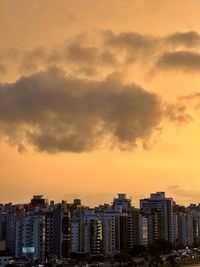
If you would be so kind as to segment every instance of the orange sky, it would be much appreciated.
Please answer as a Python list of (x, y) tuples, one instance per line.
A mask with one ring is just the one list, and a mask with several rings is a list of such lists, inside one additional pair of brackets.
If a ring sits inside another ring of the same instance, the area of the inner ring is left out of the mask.
[[(110, 201), (119, 192), (123, 192), (132, 197), (134, 205), (138, 206), (138, 200), (154, 191), (165, 191), (178, 202), (184, 204), (200, 201), (199, 158), (200, 152), (199, 125), (200, 112), (199, 107), (200, 37), (199, 0), (113, 0), (56, 0), (29, 0), (1, 0), (0, 5), (0, 127), (0, 202), (27, 202), (33, 194), (43, 194), (50, 199), (60, 200), (65, 198), (69, 201), (76, 197), (82, 198), (84, 204), (93, 205)], [(101, 145), (105, 137), (109, 137), (108, 144)], [(66, 137), (69, 131), (72, 135), (70, 143)], [(73, 99), (72, 106), (65, 100)], [(137, 109), (131, 106), (132, 101), (137, 105)]]

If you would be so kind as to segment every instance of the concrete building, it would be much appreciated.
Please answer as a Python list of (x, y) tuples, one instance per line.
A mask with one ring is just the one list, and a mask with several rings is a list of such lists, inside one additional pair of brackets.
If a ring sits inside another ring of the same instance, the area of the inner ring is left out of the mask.
[(148, 218), (145, 216), (141, 214), (139, 216), (139, 244), (145, 246), (147, 246), (149, 242), (148, 235)]
[(0, 212), (0, 240), (4, 240), (5, 242), (6, 250), (8, 251), (9, 255), (14, 255), (15, 251), (15, 228), (16, 216), (13, 207), (10, 205), (6, 205), (3, 210), (5, 210)]
[(22, 218), (18, 221), (16, 223), (16, 240), (15, 253), (16, 257), (22, 257), (26, 256), (30, 258), (32, 260), (38, 260), (41, 262), (45, 262), (45, 215), (40, 213), (34, 212), (36, 213), (27, 214)]
[(123, 210), (127, 210), (131, 208), (131, 199), (129, 199), (125, 196), (127, 195), (123, 193), (119, 193), (117, 198), (114, 198), (113, 201), (112, 206), (115, 211), (123, 212), (121, 211)]
[(78, 210), (74, 210), (72, 214), (71, 221), (71, 252), (74, 253), (83, 253), (84, 251), (84, 217), (83, 215), (84, 211), (80, 209)]
[(58, 258), (62, 260), (66, 259), (70, 257), (71, 246), (70, 221), (70, 213), (67, 207), (67, 204), (63, 202), (63, 203), (55, 205), (53, 212), (53, 216), (52, 220), (53, 226), (52, 224), (53, 236), (53, 250), (54, 254), (56, 254)]
[(102, 224), (100, 216), (95, 214), (94, 209), (86, 209), (84, 215), (83, 219), (83, 223), (84, 241), (84, 252), (93, 255), (97, 255), (102, 253)]
[(151, 244), (154, 240), (159, 239), (164, 239), (172, 243), (174, 243), (174, 232), (173, 225), (174, 227), (173, 209), (174, 203), (172, 198), (166, 198), (164, 192), (158, 192), (150, 195), (150, 198), (148, 198), (140, 200), (140, 207), (142, 211), (142, 212), (148, 219), (148, 240)]

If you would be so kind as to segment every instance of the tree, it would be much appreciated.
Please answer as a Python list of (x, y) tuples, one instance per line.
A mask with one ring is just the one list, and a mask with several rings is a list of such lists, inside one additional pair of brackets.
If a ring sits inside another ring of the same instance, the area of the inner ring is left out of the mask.
[(167, 260), (172, 267), (173, 265), (173, 267), (177, 265), (177, 263), (176, 256), (174, 255), (169, 255), (167, 258)]
[(148, 248), (149, 250), (150, 255), (157, 255), (164, 254), (168, 254), (172, 251), (173, 247), (173, 246), (169, 241), (162, 239), (158, 239), (156, 240), (151, 244), (150, 244)]
[(133, 262), (132, 256), (130, 254), (126, 253), (118, 253), (120, 254), (116, 254), (114, 257), (114, 259), (117, 263), (118, 261), (121, 267), (122, 263), (126, 263), (130, 265), (128, 266), (132, 266)]
[(155, 255), (151, 257), (149, 261), (149, 266), (151, 267), (152, 266), (156, 267), (162, 265), (163, 263), (163, 261), (161, 257), (159, 256), (161, 255)]
[(147, 249), (146, 248), (145, 246), (141, 245), (135, 245), (135, 247), (134, 245), (130, 251), (130, 254), (132, 257), (139, 256), (145, 253)]
[(89, 256), (88, 253), (78, 253), (74, 252), (70, 254), (70, 257), (73, 263), (83, 262), (88, 260)]
[(98, 255), (94, 255), (89, 258), (88, 262), (91, 263), (97, 263), (99, 267), (100, 263), (104, 262), (105, 259), (104, 255), (100, 255), (102, 254)]
[(185, 246), (181, 243), (177, 243), (179, 244), (176, 244), (175, 248), (176, 250), (185, 249)]

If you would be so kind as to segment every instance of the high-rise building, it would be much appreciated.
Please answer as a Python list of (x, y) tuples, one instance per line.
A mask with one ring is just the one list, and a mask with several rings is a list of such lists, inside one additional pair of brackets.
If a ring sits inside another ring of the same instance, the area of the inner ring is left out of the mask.
[(159, 239), (164, 239), (171, 242), (172, 243), (174, 243), (174, 232), (173, 225), (174, 227), (173, 209), (174, 203), (172, 198), (166, 198), (164, 192), (158, 192), (150, 195), (150, 198), (142, 199), (140, 201), (140, 207), (142, 211), (142, 212), (148, 219), (148, 240), (151, 244), (154, 240)]
[(45, 215), (41, 213), (37, 212), (27, 214), (19, 220), (16, 223), (16, 244), (15, 251), (16, 257), (24, 257), (24, 256), (28, 257), (32, 260), (38, 260), (41, 262), (45, 262)]
[(53, 216), (52, 220), (53, 226), (52, 224), (53, 230), (53, 250), (54, 254), (56, 254), (58, 258), (62, 260), (70, 257), (71, 244), (70, 225), (70, 213), (67, 207), (67, 204), (63, 202), (64, 203), (55, 205), (53, 212)]
[(4, 240), (5, 241), (6, 249), (10, 255), (14, 255), (15, 251), (15, 213), (13, 205), (10, 203), (3, 206), (2, 205), (2, 209), (0, 213), (0, 240)]
[(138, 230), (139, 238), (139, 242), (138, 244), (145, 246), (147, 246), (149, 242), (148, 237), (148, 219), (145, 215), (139, 214), (139, 232)]
[(102, 223), (100, 217), (100, 216), (95, 214), (94, 209), (86, 209), (84, 215), (84, 222), (83, 220), (84, 226), (83, 230), (84, 234), (84, 252), (87, 253), (94, 255), (97, 255), (102, 253)]

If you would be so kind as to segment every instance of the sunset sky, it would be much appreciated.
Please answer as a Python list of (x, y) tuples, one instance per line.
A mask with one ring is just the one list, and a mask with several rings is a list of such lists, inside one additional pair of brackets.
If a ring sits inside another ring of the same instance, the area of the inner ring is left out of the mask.
[(64, 199), (70, 202), (74, 198), (81, 198), (84, 204), (93, 206), (99, 203), (110, 202), (117, 193), (125, 193), (132, 198), (134, 206), (138, 206), (138, 200), (155, 191), (166, 191), (167, 195), (173, 197), (178, 204), (200, 203), (200, 57), (200, 0), (64, 0), (0, 0), (0, 6), (0, 182), (0, 202), (9, 202), (20, 203), (29, 201), (33, 194), (44, 194), (46, 198), (58, 201)]

